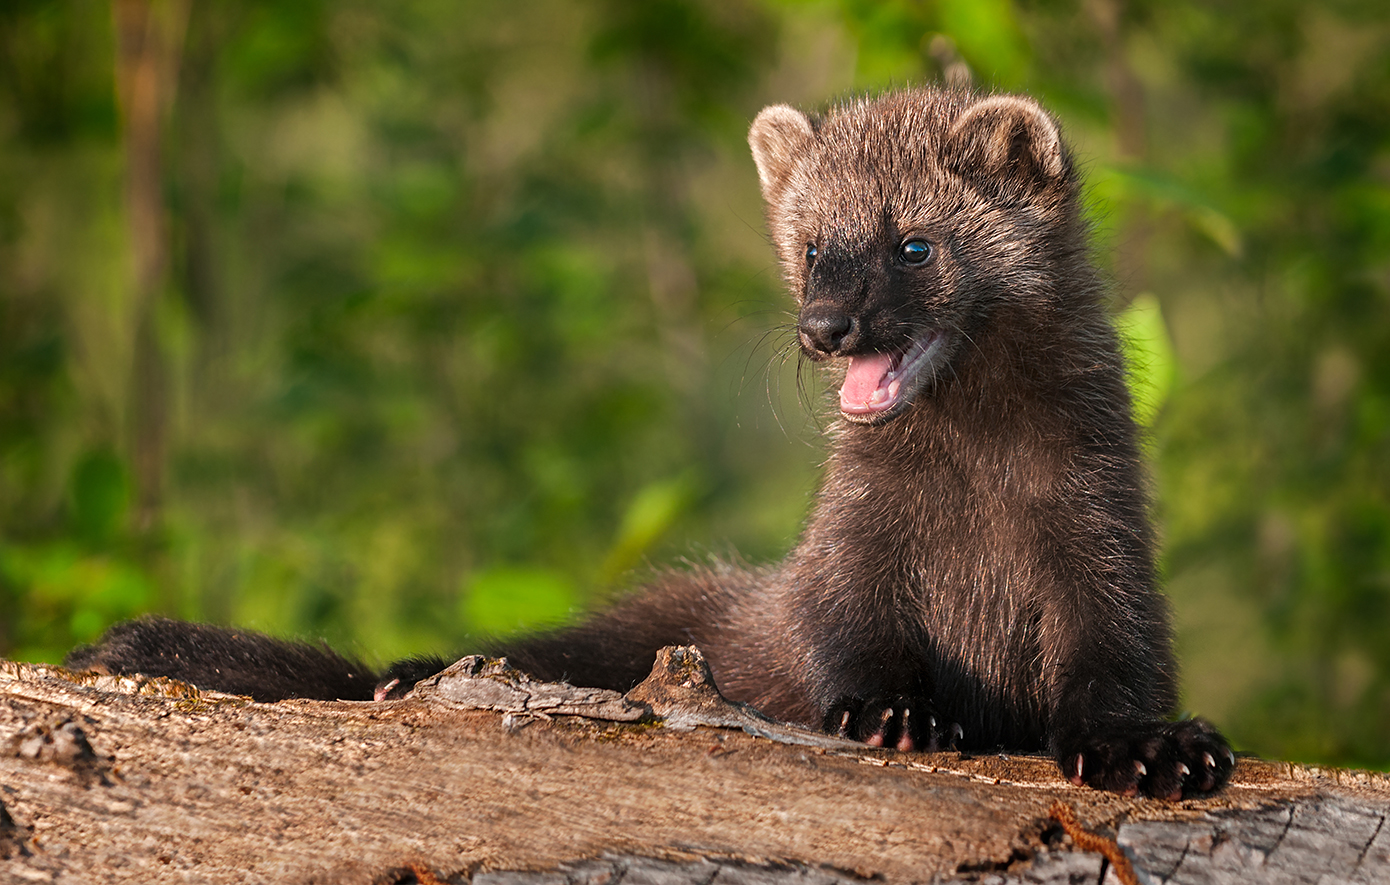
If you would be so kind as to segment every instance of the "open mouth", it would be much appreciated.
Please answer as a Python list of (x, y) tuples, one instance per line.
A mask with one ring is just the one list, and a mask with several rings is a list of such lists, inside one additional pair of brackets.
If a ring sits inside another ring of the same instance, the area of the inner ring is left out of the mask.
[(923, 334), (902, 351), (856, 355), (849, 358), (845, 379), (840, 391), (840, 409), (849, 420), (865, 423), (888, 417), (907, 404), (920, 386), (924, 375), (930, 371), (943, 347), (946, 337), (938, 329)]

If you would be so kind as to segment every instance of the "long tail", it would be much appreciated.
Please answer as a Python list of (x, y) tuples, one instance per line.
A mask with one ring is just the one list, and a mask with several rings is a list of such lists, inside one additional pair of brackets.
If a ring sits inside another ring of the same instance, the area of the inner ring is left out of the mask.
[(78, 647), (67, 655), (64, 665), (73, 670), (93, 670), (117, 675), (134, 674), (169, 677), (203, 688), (250, 696), (257, 701), (274, 701), (292, 698), (371, 700), (379, 677), (373, 670), (322, 645), (285, 641), (257, 633), (154, 617), (147, 617), (115, 625), (95, 645)]
[[(337, 653), (325, 645), (283, 640), (255, 632), (155, 617), (146, 617), (113, 626), (96, 644), (74, 648), (64, 660), (67, 668), (121, 675), (140, 675), (173, 678), (202, 688), (249, 696), (262, 703), (294, 698), (330, 700), (366, 700), (402, 697), (416, 682), (442, 670), (450, 661), (434, 656), (412, 657), (393, 663), (381, 675), (356, 660)], [(649, 617), (648, 605), (627, 605), (595, 616), (573, 627), (486, 644), (476, 651), (508, 658), (515, 666), (543, 679), (627, 691), (649, 673), (657, 649), (665, 645), (685, 644), (692, 641), (686, 628)]]
[[(396, 661), (382, 674), (323, 645), (282, 640), (259, 633), (147, 616), (112, 627), (97, 643), (72, 650), (64, 662), (69, 668), (110, 673), (170, 677), (202, 688), (244, 695), (266, 702), (291, 698), (363, 700), (401, 697), (418, 681), (443, 669), (449, 660), (431, 656)], [(712, 661), (738, 657), (730, 645), (739, 646), (728, 625), (729, 600), (755, 577), (730, 567), (662, 574), (640, 594), (594, 614), (575, 625), (533, 635), (482, 643), (475, 651), (508, 658), (514, 666), (542, 679), (625, 692), (649, 674), (657, 651), (664, 646), (697, 643)]]

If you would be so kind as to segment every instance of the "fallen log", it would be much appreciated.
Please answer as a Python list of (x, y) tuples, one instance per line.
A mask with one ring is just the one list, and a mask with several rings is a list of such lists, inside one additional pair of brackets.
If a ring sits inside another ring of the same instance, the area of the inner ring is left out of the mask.
[(986, 882), (1390, 882), (1390, 780), (1385, 775), (1240, 759), (1230, 786), (1213, 797), (1168, 803), (1073, 788), (1049, 759), (1000, 755), (902, 754), (846, 742), (775, 723), (718, 695), (697, 652), (667, 649), (648, 680), (627, 695), (534, 682), (498, 663), (470, 657), (423, 684), (407, 699), (370, 703), (296, 701), (262, 704), (165, 680), (70, 673), (55, 667), (0, 662), (0, 881), (133, 881), (472, 882), (476, 885), (695, 883)]

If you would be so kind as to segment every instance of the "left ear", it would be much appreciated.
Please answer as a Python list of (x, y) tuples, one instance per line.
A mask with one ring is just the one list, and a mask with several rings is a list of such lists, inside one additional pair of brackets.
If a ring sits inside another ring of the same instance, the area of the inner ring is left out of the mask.
[(999, 196), (1024, 196), (1064, 182), (1072, 176), (1072, 161), (1055, 122), (1034, 100), (1021, 96), (998, 95), (985, 98), (966, 109), (954, 123), (947, 141), (946, 154), (953, 170), (982, 189), (997, 192)]

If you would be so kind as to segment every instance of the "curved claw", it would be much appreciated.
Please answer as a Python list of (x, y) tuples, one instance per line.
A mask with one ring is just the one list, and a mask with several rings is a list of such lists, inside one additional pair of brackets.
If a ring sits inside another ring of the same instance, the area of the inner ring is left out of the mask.
[(1084, 786), (1084, 765), (1085, 753), (1077, 753), (1073, 758), (1071, 767), (1073, 771), (1067, 779), (1075, 786)]
[(1084, 739), (1056, 757), (1064, 775), (1070, 782), (1132, 796), (1141, 794), (1156, 798), (1175, 800), (1216, 790), (1226, 782), (1233, 768), (1234, 755), (1218, 731), (1199, 718), (1170, 723), (1158, 721), (1134, 723), (1109, 733)]
[(952, 748), (963, 736), (963, 730), (958, 723), (948, 722), (937, 715), (929, 700), (915, 697), (897, 696), (865, 699), (849, 697), (843, 698), (827, 710), (823, 720), (823, 730), (846, 738), (858, 740), (875, 747), (890, 747), (902, 752), (935, 751)]

